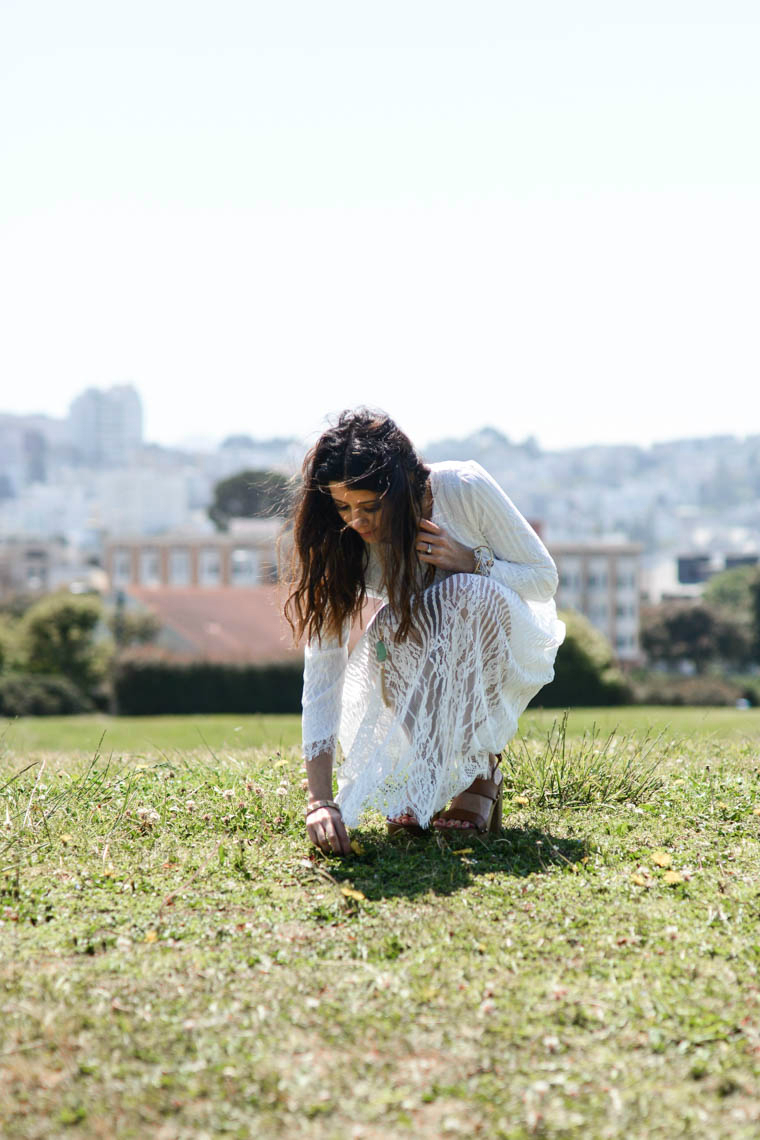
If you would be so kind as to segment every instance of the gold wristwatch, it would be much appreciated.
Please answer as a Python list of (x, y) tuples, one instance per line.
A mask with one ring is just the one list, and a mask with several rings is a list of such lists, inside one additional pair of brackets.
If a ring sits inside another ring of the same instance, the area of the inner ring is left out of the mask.
[(491, 570), (494, 564), (494, 555), (490, 548), (485, 545), (474, 547), (473, 553), (475, 558), (475, 564), (474, 573), (484, 576), (490, 576)]

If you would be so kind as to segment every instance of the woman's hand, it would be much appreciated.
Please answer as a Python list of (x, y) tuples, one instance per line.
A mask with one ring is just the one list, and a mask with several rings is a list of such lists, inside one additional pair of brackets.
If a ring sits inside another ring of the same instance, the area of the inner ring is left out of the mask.
[(345, 855), (351, 852), (350, 842), (338, 807), (322, 807), (308, 814), (306, 822), (308, 836), (313, 844), (317, 846), (325, 853), (334, 852)]
[(430, 520), (423, 518), (420, 522), (417, 538), (416, 549), (421, 562), (433, 565), (446, 571), (473, 573), (475, 569), (475, 557), (472, 549), (458, 542), (439, 526)]

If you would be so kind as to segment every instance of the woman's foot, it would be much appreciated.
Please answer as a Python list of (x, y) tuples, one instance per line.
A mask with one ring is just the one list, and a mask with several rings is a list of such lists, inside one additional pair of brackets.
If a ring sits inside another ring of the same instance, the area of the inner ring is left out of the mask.
[(474, 831), (480, 833), (487, 831), (499, 831), (501, 827), (502, 805), (503, 775), (499, 769), (500, 757), (493, 756), (490, 774), (488, 778), (477, 777), (466, 790), (454, 797), (448, 810), (440, 813), (434, 822), (434, 826), (441, 831)]
[(423, 835), (426, 830), (420, 825), (416, 816), (412, 812), (408, 812), (392, 817), (386, 818), (388, 834), (392, 835), (402, 831), (415, 835)]

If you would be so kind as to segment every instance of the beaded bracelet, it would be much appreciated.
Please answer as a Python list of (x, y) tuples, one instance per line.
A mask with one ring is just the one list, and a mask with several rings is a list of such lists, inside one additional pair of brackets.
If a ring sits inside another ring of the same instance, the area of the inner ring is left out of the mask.
[(306, 809), (305, 816), (308, 820), (309, 815), (321, 808), (326, 807), (335, 808), (340, 812), (340, 806), (335, 800), (318, 800), (309, 805)]

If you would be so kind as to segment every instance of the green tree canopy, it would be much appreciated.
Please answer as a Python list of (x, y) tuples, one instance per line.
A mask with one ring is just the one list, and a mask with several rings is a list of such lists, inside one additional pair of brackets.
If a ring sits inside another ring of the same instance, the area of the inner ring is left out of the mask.
[(751, 610), (750, 614), (751, 620), (752, 655), (755, 661), (760, 663), (760, 573), (750, 582)]
[(12, 665), (15, 651), (16, 641), (15, 623), (4, 614), (0, 613), (0, 673), (5, 669)]
[(219, 530), (226, 530), (231, 518), (274, 517), (287, 515), (290, 503), (291, 482), (284, 474), (269, 470), (246, 470), (217, 483), (214, 488), (214, 500), (207, 513)]
[(706, 585), (703, 592), (703, 601), (711, 605), (716, 605), (751, 620), (752, 610), (752, 584), (760, 578), (760, 571), (757, 566), (745, 565), (724, 571), (713, 576)]
[(118, 607), (110, 608), (105, 617), (106, 624), (117, 646), (123, 647), (149, 644), (155, 641), (161, 629), (161, 622), (157, 615), (151, 611), (144, 610), (138, 611), (130, 611)]
[(692, 661), (700, 674), (712, 662), (724, 662), (743, 667), (752, 657), (750, 629), (747, 623), (727, 610), (703, 601), (670, 601), (641, 609), (641, 645), (652, 661), (674, 664), (686, 660)]
[(86, 691), (102, 679), (107, 662), (107, 653), (96, 637), (96, 629), (103, 616), (102, 600), (96, 595), (73, 595), (65, 590), (42, 598), (27, 610), (18, 626), (20, 663), (26, 672), (46, 674), (59, 674), (67, 677)]
[(546, 707), (596, 706), (627, 703), (631, 698), (630, 686), (614, 663), (613, 651), (608, 640), (586, 617), (575, 611), (564, 611), (559, 615), (566, 625), (566, 637), (557, 654), (554, 680), (537, 694), (530, 704)]

